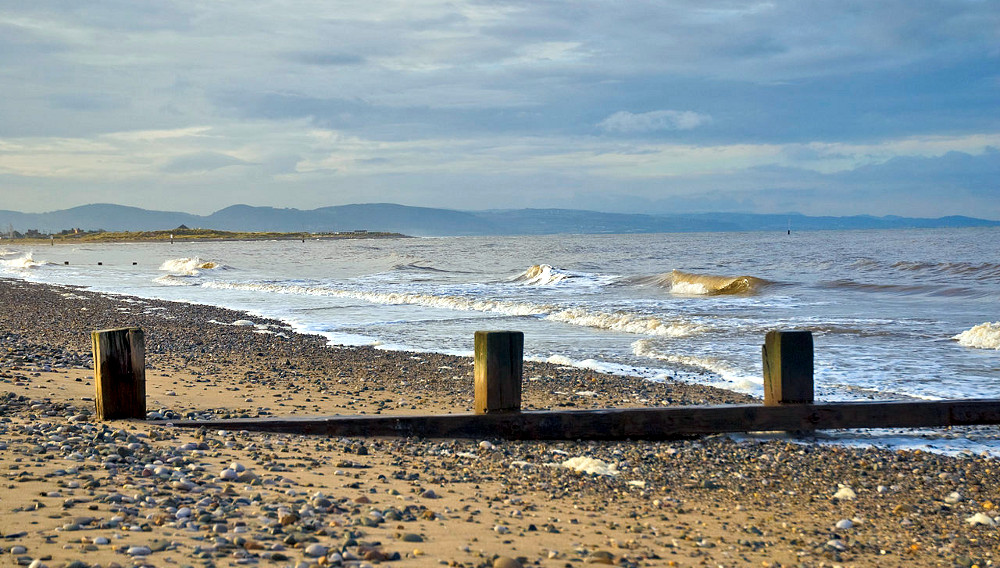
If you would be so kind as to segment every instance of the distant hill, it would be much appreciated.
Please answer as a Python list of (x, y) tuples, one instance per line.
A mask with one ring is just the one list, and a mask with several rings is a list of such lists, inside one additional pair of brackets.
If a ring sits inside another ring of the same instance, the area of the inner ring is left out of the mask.
[(667, 215), (626, 214), (564, 209), (533, 209), (465, 211), (377, 203), (335, 206), (309, 210), (233, 205), (207, 216), (176, 212), (152, 211), (139, 208), (108, 204), (93, 204), (63, 210), (37, 214), (0, 210), (0, 234), (11, 228), (22, 233), (32, 228), (47, 233), (74, 228), (89, 230), (128, 231), (169, 229), (182, 226), (230, 231), (328, 232), (362, 230), (393, 232), (417, 236), (544, 234), (754, 231), (785, 231), (789, 226), (794, 230), (927, 228), (947, 227), (1000, 226), (1000, 222), (959, 216), (932, 219), (885, 216), (814, 217), (796, 214), (762, 214), (716, 213)]

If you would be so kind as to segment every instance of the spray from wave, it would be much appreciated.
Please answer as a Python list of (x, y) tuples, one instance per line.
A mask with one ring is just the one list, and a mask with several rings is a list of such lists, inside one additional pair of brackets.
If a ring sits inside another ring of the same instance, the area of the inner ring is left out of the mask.
[(198, 276), (202, 270), (215, 270), (229, 268), (218, 262), (202, 259), (197, 257), (191, 258), (183, 258), (167, 260), (160, 265), (159, 270), (167, 272), (175, 276)]
[(988, 322), (978, 325), (955, 336), (951, 339), (957, 340), (960, 345), (973, 348), (1000, 350), (1000, 322)]
[(689, 296), (748, 295), (758, 292), (770, 283), (769, 281), (751, 276), (726, 276), (690, 273), (678, 270), (674, 270), (669, 273), (640, 279), (639, 283), (655, 285), (666, 288), (673, 294)]
[(486, 312), (514, 316), (533, 316), (579, 326), (636, 334), (675, 337), (687, 336), (705, 330), (703, 326), (685, 322), (669, 322), (656, 317), (620, 312), (591, 311), (580, 308), (562, 308), (552, 305), (469, 298), (465, 297), (397, 292), (380, 292), (279, 284), (224, 282), (211, 281), (201, 285), (207, 288), (255, 291), (285, 294), (324, 296), (356, 299), (378, 304), (407, 304), (454, 310)]
[(542, 286), (554, 284), (565, 280), (571, 278), (570, 274), (558, 270), (547, 264), (540, 264), (531, 266), (512, 280), (528, 285), (533, 285)]
[(53, 264), (46, 261), (39, 261), (34, 259), (31, 253), (27, 253), (17, 258), (1, 261), (0, 260), (0, 265), (11, 270), (21, 271), (34, 269), (43, 266)]

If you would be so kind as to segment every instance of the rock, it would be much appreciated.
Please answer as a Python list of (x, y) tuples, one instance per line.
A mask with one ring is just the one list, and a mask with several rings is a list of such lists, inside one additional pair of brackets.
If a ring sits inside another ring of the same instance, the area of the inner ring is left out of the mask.
[(423, 542), (424, 540), (422, 536), (418, 534), (414, 533), (403, 533), (398, 536), (399, 540), (406, 542)]
[(496, 533), (501, 534), (506, 534), (510, 532), (510, 530), (507, 526), (501, 525), (496, 525), (493, 529)]
[(963, 499), (962, 495), (957, 492), (953, 492), (945, 497), (944, 501), (949, 504), (956, 504), (962, 501)]
[(321, 557), (326, 555), (329, 549), (325, 546), (317, 543), (315, 543), (308, 546), (305, 551), (305, 554), (310, 557), (316, 558)]
[(614, 555), (608, 551), (598, 550), (589, 554), (586, 559), (586, 563), (590, 564), (613, 565), (614, 563)]
[(499, 556), (494, 560), (493, 564), (493, 568), (522, 568), (522, 564), (515, 559), (505, 556)]
[(847, 545), (843, 540), (837, 539), (832, 539), (827, 542), (825, 546), (830, 549), (840, 552), (847, 550)]
[(428, 489), (423, 492), (419, 495), (423, 498), (432, 499), (440, 498), (439, 497), (433, 489)]
[(836, 529), (844, 530), (852, 528), (855, 524), (850, 520), (846, 519), (842, 519), (835, 524)]
[(969, 517), (965, 520), (970, 526), (975, 526), (982, 525), (986, 526), (995, 527), (996, 523), (994, 519), (983, 513), (979, 512)]
[(838, 489), (836, 493), (832, 496), (833, 499), (844, 500), (852, 500), (856, 498), (856, 494), (854, 490), (850, 487), (846, 485), (842, 484), (838, 484)]
[(131, 556), (149, 556), (152, 552), (151, 548), (147, 546), (130, 546), (125, 553)]

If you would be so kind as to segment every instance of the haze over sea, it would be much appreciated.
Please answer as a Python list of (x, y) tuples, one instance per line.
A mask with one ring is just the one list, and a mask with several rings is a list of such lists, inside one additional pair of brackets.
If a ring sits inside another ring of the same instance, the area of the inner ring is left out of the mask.
[[(826, 231), (791, 233), (725, 233), (390, 239), (103, 244), (44, 246), (0, 245), (0, 275), (38, 282), (84, 286), (95, 291), (223, 306), (285, 321), (299, 331), (322, 334), (333, 344), (368, 344), (394, 349), (471, 354), (473, 332), (480, 329), (512, 329), (524, 331), (526, 357), (658, 379), (668, 377), (762, 395), (760, 346), (768, 329), (802, 329), (814, 332), (817, 400), (929, 398), (1000, 398), (1000, 322), (1000, 287), (999, 228), (877, 231)], [(846, 443), (930, 444), (934, 449), (1000, 452), (1000, 438), (990, 428), (966, 432), (853, 433), (833, 436)], [(281, 333), (261, 325), (261, 333)]]

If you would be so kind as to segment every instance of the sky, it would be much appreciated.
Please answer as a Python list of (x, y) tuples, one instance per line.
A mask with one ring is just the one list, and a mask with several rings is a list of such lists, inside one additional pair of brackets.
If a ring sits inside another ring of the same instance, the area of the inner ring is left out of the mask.
[(1000, 2), (986, 0), (593, 1), (515, 1), (157, 0), (0, 0), (0, 209), (37, 213), (97, 202), (206, 214), (233, 204), (309, 209), (331, 205), (384, 202), (468, 210), (551, 207), (624, 212), (673, 213), (722, 211), (824, 215), (975, 216), (1000, 220)]

